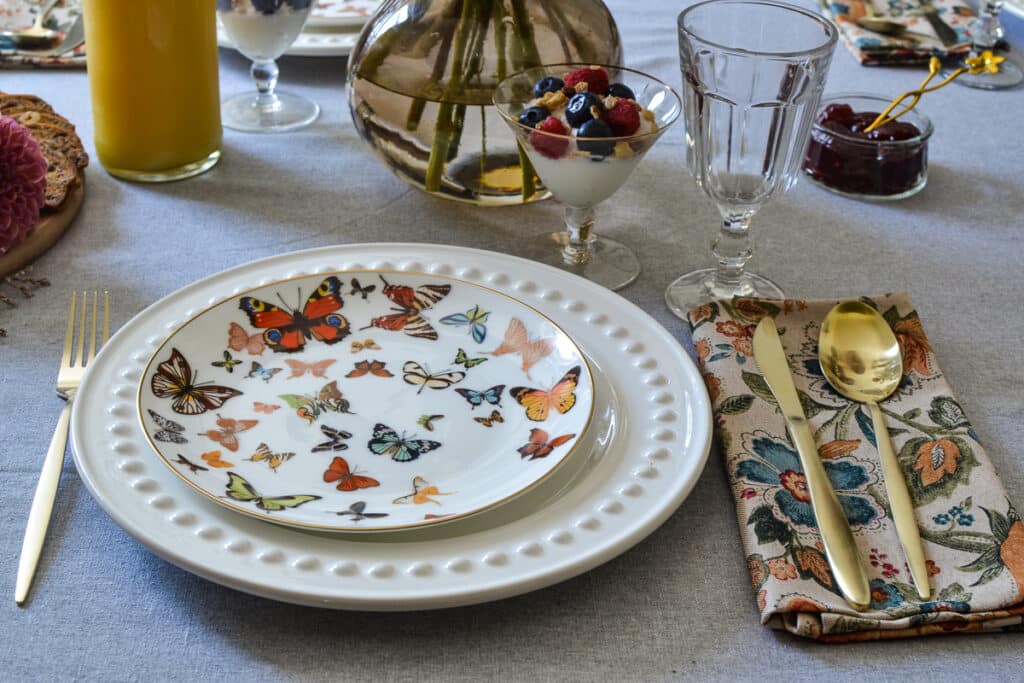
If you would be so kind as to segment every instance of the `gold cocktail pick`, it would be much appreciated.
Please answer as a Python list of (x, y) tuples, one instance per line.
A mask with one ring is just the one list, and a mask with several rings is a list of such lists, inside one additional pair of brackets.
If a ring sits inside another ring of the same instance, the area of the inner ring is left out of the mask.
[[(990, 50), (986, 50), (979, 55), (965, 58), (964, 65), (954, 71), (938, 84), (928, 87), (928, 83), (937, 75), (941, 68), (941, 64), (938, 58), (932, 57), (929, 62), (929, 74), (915, 90), (906, 92), (895, 99), (888, 106), (863, 132), (867, 133), (904, 115), (915, 107), (924, 93), (933, 92), (947, 85), (964, 73), (975, 75), (985, 72), (995, 74), (999, 72), (999, 66), (1006, 58), (1002, 56), (996, 56)], [(896, 114), (890, 114), (894, 109), (907, 99), (911, 99), (910, 103)]]

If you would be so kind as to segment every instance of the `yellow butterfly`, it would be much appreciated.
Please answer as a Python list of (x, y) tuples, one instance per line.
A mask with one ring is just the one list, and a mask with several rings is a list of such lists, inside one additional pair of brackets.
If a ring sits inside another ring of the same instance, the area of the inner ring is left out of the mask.
[(351, 352), (354, 354), (364, 350), (380, 350), (381, 348), (374, 340), (369, 338), (362, 342), (358, 341), (351, 342)]
[(414, 493), (397, 498), (393, 500), (393, 504), (406, 504), (411, 503), (417, 505), (427, 503), (442, 504), (438, 501), (434, 499), (430, 496), (451, 495), (451, 493), (440, 492), (436, 486), (430, 484), (421, 477), (417, 476), (413, 480)]
[(276, 472), (277, 468), (282, 464), (295, 456), (295, 452), (276, 453), (272, 452), (266, 443), (260, 443), (257, 448), (255, 453), (247, 460), (255, 462), (267, 462), (268, 466)]
[(581, 366), (574, 366), (548, 391), (527, 387), (513, 387), (509, 392), (512, 397), (526, 409), (526, 416), (532, 421), (541, 422), (546, 420), (552, 408), (562, 414), (567, 413), (575, 404), (576, 400), (575, 391), (581, 370)]
[(492, 410), (490, 417), (475, 417), (474, 421), (486, 427), (490, 428), (496, 423), (503, 423), (504, 420), (501, 414), (498, 410)]

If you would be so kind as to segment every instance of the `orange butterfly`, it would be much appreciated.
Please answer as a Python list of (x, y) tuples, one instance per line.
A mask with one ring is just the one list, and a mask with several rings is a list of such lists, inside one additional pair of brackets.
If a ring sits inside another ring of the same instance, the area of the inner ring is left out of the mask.
[(441, 504), (440, 502), (431, 498), (431, 496), (446, 495), (451, 495), (451, 493), (440, 492), (436, 486), (431, 485), (421, 477), (417, 476), (413, 480), (414, 493), (393, 500), (393, 504), (404, 504), (411, 503), (417, 505), (427, 503)]
[(273, 404), (267, 404), (260, 402), (254, 402), (254, 410), (260, 413), (271, 414), (282, 406)]
[(551, 453), (554, 449), (562, 445), (576, 436), (575, 434), (569, 434), (560, 436), (550, 440), (546, 431), (535, 428), (530, 431), (529, 442), (523, 446), (517, 449), (523, 458), (528, 458), (532, 460), (545, 457)]
[(368, 374), (372, 374), (379, 377), (393, 377), (394, 375), (389, 371), (385, 369), (386, 363), (376, 360), (370, 361), (362, 361), (354, 363), (354, 369), (345, 376), (348, 378), (354, 378), (361, 377)]
[(232, 452), (238, 451), (239, 446), (238, 440), (236, 435), (253, 427), (258, 424), (258, 420), (238, 420), (230, 418), (223, 418), (218, 414), (217, 424), (220, 430), (209, 430), (201, 434), (219, 443)]
[(217, 450), (204, 453), (200, 457), (212, 467), (219, 468), (229, 468), (234, 466), (232, 462), (225, 461), (221, 459), (221, 451)]
[(512, 318), (505, 333), (504, 338), (500, 345), (492, 351), (483, 353), (496, 356), (519, 353), (522, 358), (522, 369), (528, 373), (531, 367), (554, 351), (553, 341), (549, 338), (544, 338), (531, 340), (524, 324), (518, 318)]
[(242, 326), (235, 322), (231, 322), (229, 328), (228, 347), (236, 352), (244, 350), (251, 355), (261, 355), (265, 349), (265, 344), (260, 333), (249, 335)]
[(484, 426), (489, 428), (496, 423), (503, 423), (504, 420), (501, 414), (498, 410), (492, 410), (490, 417), (475, 417), (474, 421)]
[(284, 362), (289, 366), (291, 373), (288, 379), (300, 377), (308, 372), (315, 377), (326, 378), (325, 370), (337, 360), (332, 358), (323, 360), (310, 364), (294, 359), (285, 359)]
[(374, 340), (369, 338), (362, 342), (356, 341), (351, 342), (351, 350), (353, 354), (357, 353), (363, 350), (380, 350), (381, 348)]
[(323, 473), (323, 480), (328, 483), (339, 482), (336, 487), (339, 491), (353, 491), (364, 488), (377, 487), (381, 483), (375, 479), (365, 476), (359, 475), (351, 471), (346, 460), (340, 457), (334, 457), (329, 468)]
[(576, 366), (570, 369), (549, 391), (526, 387), (513, 387), (508, 393), (521, 405), (526, 408), (526, 416), (532, 421), (546, 421), (552, 408), (562, 414), (567, 413), (575, 404), (576, 400), (575, 391), (581, 370), (581, 366)]

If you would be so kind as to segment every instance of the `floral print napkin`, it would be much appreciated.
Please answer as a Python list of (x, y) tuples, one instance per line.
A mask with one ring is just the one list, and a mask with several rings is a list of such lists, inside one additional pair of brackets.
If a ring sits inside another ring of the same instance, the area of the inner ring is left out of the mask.
[[(65, 54), (57, 57), (44, 57), (29, 51), (18, 51), (9, 40), (0, 37), (0, 68), (14, 68), (31, 67), (84, 68), (86, 64), (84, 44)], [(0, 30), (14, 30), (32, 26), (40, 5), (25, 0), (4, 0), (0, 5)], [(80, 3), (76, 0), (61, 0), (51, 11), (45, 23), (46, 27), (65, 33), (69, 30), (81, 13)]]
[(961, 40), (958, 45), (945, 47), (921, 12), (921, 4), (916, 0), (879, 0), (870, 6), (876, 16), (905, 25), (912, 32), (910, 41), (869, 31), (857, 25), (856, 19), (867, 14), (865, 4), (874, 0), (820, 0), (823, 14), (833, 19), (838, 26), (843, 43), (863, 65), (904, 65), (927, 64), (932, 55), (942, 58), (953, 55), (967, 55), (971, 42), (969, 26), (975, 15), (966, 0), (932, 0), (942, 21), (954, 29)]
[[(714, 409), (716, 434), (724, 456), (737, 510), (741, 538), (763, 624), (827, 642), (887, 639), (936, 633), (1024, 629), (1024, 527), (970, 423), (941, 372), (916, 311), (905, 293), (863, 299), (878, 308), (895, 332), (903, 354), (904, 376), (897, 393), (881, 404), (915, 504), (931, 577), (932, 599), (924, 603), (918, 600), (890, 515), (869, 411), (845, 399), (829, 387), (817, 363), (817, 343), (821, 321), (836, 301), (768, 300), (739, 299), (696, 307), (689, 315), (696, 351)], [(851, 525), (869, 576), (872, 600), (868, 611), (858, 613), (842, 599), (824, 554), (799, 459), (771, 393), (753, 357), (752, 335), (759, 319), (774, 316), (825, 468)]]

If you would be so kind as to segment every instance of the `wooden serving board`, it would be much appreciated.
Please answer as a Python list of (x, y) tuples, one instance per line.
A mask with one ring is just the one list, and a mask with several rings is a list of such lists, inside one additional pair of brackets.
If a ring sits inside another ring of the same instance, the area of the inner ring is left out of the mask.
[(77, 185), (69, 194), (59, 211), (44, 214), (25, 240), (8, 253), (0, 257), (0, 278), (5, 277), (22, 269), (51, 247), (61, 237), (77, 215), (83, 202), (85, 181), (84, 172), (80, 172)]

